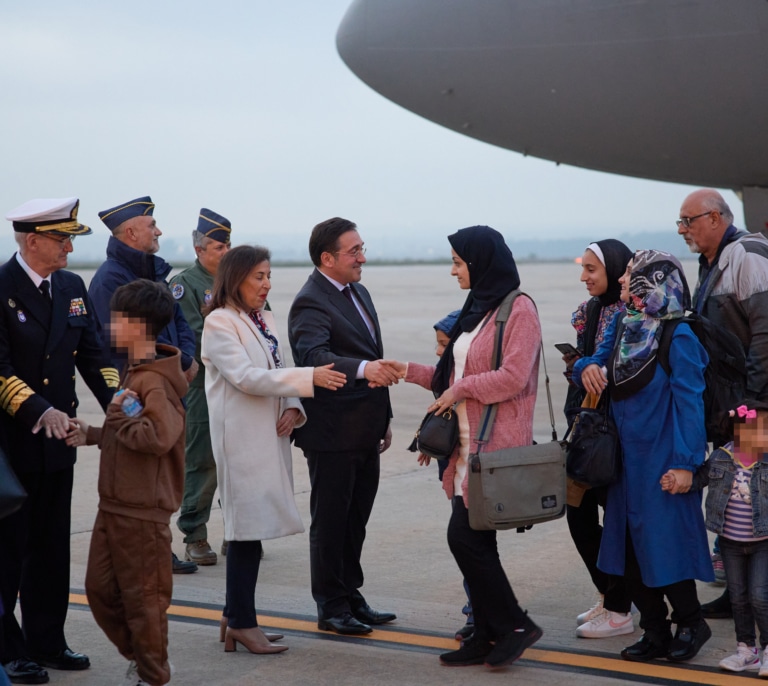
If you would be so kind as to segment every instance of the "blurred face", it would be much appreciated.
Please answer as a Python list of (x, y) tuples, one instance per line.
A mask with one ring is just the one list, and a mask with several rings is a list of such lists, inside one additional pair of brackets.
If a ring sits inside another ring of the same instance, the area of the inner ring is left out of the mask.
[(736, 448), (741, 452), (752, 454), (759, 454), (768, 452), (768, 415), (765, 411), (759, 410), (755, 419), (747, 419), (746, 423), (738, 423), (734, 425), (734, 443)]
[(585, 285), (590, 296), (599, 296), (605, 294), (608, 288), (608, 277), (606, 268), (592, 250), (587, 249), (582, 258), (582, 271), (580, 279)]
[(231, 249), (230, 243), (223, 243), (206, 237), (204, 242), (204, 246), (195, 248), (197, 256), (204, 269), (214, 276), (217, 272), (222, 256)]
[(130, 223), (124, 231), (130, 240), (129, 245), (136, 249), (149, 254), (155, 254), (159, 249), (159, 237), (163, 234), (158, 227), (154, 218), (150, 216), (141, 216), (129, 220)]
[(452, 256), (452, 262), (451, 275), (456, 277), (460, 288), (463, 289), (470, 289), (471, 287), (469, 270), (467, 263), (462, 260), (456, 252), (452, 248), (451, 252)]
[(436, 329), (436, 356), (441, 357), (450, 341), (449, 336), (444, 332)]
[(364, 244), (357, 230), (351, 230), (342, 234), (338, 240), (337, 251), (323, 253), (321, 257), (323, 272), (331, 278), (343, 285), (353, 282), (360, 282), (362, 273), (362, 266), (366, 261), (364, 253)]
[(112, 312), (110, 316), (109, 332), (111, 344), (115, 350), (128, 356), (129, 360), (133, 362), (150, 357), (155, 348), (155, 342), (149, 334), (145, 322), (137, 317), (127, 315), (121, 312)]
[(242, 300), (250, 310), (259, 310), (263, 309), (265, 303), (271, 287), (271, 269), (269, 260), (265, 260), (255, 266), (238, 288), (239, 295)]
[(28, 265), (38, 274), (43, 277), (47, 277), (51, 273), (67, 266), (68, 256), (73, 250), (73, 245), (71, 237), (59, 235), (40, 233), (32, 233), (27, 239), (27, 249), (23, 255)]
[(621, 287), (620, 297), (621, 301), (627, 304), (630, 302), (629, 285), (633, 263), (632, 259), (628, 264), (625, 272), (619, 280)]

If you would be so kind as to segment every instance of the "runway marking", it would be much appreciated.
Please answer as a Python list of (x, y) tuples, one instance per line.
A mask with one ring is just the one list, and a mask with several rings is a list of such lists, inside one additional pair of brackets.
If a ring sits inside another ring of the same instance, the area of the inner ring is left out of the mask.
[[(733, 686), (735, 675), (688, 665), (675, 666), (659, 662), (635, 663), (616, 658), (563, 650), (559, 651), (548, 649), (530, 648), (525, 651), (522, 661), (533, 667), (570, 668), (577, 671), (584, 670), (606, 677), (615, 676), (635, 677), (632, 681), (651, 683), (701, 684), (708, 686)], [(293, 618), (259, 612), (260, 626), (269, 629), (294, 632), (336, 640), (377, 644), (391, 647), (404, 646), (437, 650), (457, 649), (458, 643), (452, 639), (419, 632), (400, 631), (392, 627), (376, 629), (371, 633), (360, 637), (339, 635), (318, 629), (316, 620)], [(168, 613), (169, 619), (188, 620), (201, 620), (218, 624), (221, 617), (221, 610), (197, 603), (176, 603), (171, 604)], [(69, 598), (70, 605), (88, 608), (88, 602), (84, 593), (71, 592)]]

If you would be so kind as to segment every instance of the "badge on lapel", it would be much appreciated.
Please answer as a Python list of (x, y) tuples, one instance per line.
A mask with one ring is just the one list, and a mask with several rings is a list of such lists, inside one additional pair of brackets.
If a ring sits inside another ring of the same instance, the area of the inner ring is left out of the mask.
[(8, 302), (9, 307), (14, 308), (16, 307), (16, 304), (14, 300), (10, 298), (9, 297)]
[(26, 322), (26, 317), (25, 313), (21, 310), (18, 310), (17, 313), (18, 320), (22, 323)]
[(72, 298), (70, 302), (68, 317), (72, 317), (83, 316), (87, 314), (87, 311), (84, 303), (83, 298)]
[(209, 303), (212, 297), (212, 294), (210, 289), (206, 289), (204, 293), (204, 301), (206, 304)]

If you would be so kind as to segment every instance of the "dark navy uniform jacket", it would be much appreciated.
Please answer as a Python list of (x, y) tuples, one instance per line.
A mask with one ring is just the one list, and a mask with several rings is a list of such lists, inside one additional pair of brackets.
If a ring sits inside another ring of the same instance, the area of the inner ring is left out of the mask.
[[(106, 354), (112, 359), (112, 363), (120, 369), (124, 366), (125, 360), (110, 350), (109, 332), (103, 330), (110, 319), (110, 309), (109, 304), (114, 291), (121, 286), (141, 278), (164, 283), (172, 269), (171, 265), (157, 255), (149, 254), (132, 248), (111, 236), (107, 248), (107, 259), (99, 268), (90, 283), (88, 293), (93, 303)], [(174, 318), (158, 337), (157, 342), (174, 346), (181, 350), (181, 364), (183, 370), (187, 370), (194, 360), (196, 345), (194, 332), (190, 328), (178, 303), (174, 303)]]
[(12, 465), (17, 472), (53, 472), (72, 467), (76, 458), (76, 449), (66, 446), (63, 440), (46, 438), (44, 429), (33, 435), (32, 430), (43, 413), (51, 407), (75, 417), (77, 405), (75, 367), (104, 409), (108, 405), (118, 385), (118, 374), (105, 355), (83, 279), (71, 272), (60, 270), (51, 275), (52, 305), (48, 303), (18, 262), (15, 255), (0, 269), (0, 426)]

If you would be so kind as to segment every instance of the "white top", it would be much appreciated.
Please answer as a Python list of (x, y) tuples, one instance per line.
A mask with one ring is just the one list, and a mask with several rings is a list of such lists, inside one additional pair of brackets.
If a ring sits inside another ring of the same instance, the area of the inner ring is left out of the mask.
[[(462, 485), (467, 473), (467, 467), (470, 444), (469, 425), (466, 410), (465, 400), (461, 400), (456, 406), (459, 428), (459, 454), (456, 465), (456, 471), (454, 477), (454, 493), (459, 495), (463, 492)], [(453, 347), (454, 361), (454, 381), (463, 377), (467, 358), (472, 342), (479, 332), (482, 325), (482, 320), (473, 331), (462, 333), (456, 340)]]

